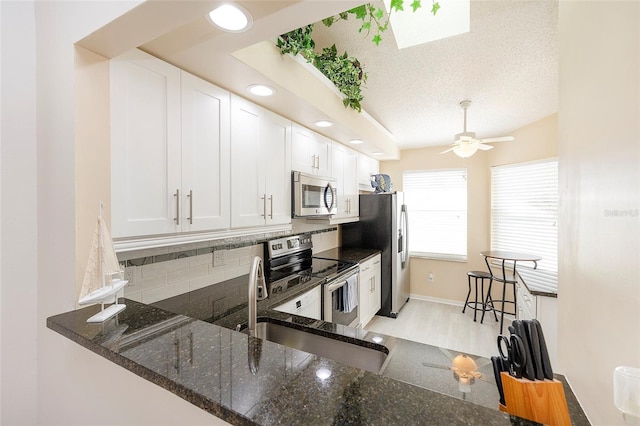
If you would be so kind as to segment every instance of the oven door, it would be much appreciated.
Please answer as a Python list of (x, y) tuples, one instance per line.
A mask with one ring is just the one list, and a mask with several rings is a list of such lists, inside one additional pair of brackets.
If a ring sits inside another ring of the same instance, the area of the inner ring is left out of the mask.
[(323, 306), (324, 321), (330, 322), (336, 324), (356, 327), (359, 322), (359, 308), (358, 304), (359, 296), (359, 270), (337, 277), (324, 285)]

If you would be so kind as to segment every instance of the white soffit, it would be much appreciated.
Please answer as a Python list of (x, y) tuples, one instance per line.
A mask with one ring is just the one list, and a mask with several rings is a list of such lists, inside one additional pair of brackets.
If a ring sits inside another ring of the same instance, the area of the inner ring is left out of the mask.
[[(401, 49), (469, 32), (470, 28), (470, 0), (462, 0), (446, 1), (446, 7), (441, 7), (434, 16), (430, 9), (431, 3), (423, 0), (423, 6), (414, 12), (409, 4), (400, 12), (394, 10), (390, 15), (390, 25), (397, 44), (398, 49)], [(389, 11), (390, 0), (384, 0), (385, 8)]]

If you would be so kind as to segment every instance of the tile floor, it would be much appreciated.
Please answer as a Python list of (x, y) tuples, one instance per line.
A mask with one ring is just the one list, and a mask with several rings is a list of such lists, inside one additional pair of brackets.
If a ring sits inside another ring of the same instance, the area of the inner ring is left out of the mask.
[[(479, 356), (489, 357), (498, 354), (496, 342), (499, 331), (499, 322), (495, 321), (490, 311), (485, 314), (484, 323), (480, 323), (481, 312), (478, 312), (477, 322), (473, 322), (473, 310), (467, 308), (463, 315), (461, 306), (414, 299), (410, 299), (401, 310), (397, 319), (380, 316), (375, 316), (364, 329), (421, 343), (428, 344)], [(505, 316), (505, 329), (511, 322), (511, 317)]]

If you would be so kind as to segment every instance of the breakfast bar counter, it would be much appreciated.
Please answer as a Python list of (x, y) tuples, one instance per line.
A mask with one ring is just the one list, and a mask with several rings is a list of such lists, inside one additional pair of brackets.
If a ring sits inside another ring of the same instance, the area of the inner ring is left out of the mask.
[[(205, 297), (201, 289), (197, 295), (186, 295), (180, 300), (167, 300), (162, 308), (124, 299), (127, 309), (105, 324), (87, 324), (86, 319), (99, 310), (96, 305), (50, 317), (46, 321), (49, 328), (145, 379), (158, 385), (208, 412), (233, 424), (385, 424), (507, 425), (532, 423), (500, 412), (497, 405), (498, 397), (490, 363), (484, 358), (474, 356), (480, 376), (467, 392), (461, 392), (450, 366), (451, 358), (458, 354), (444, 349), (283, 313), (271, 309), (276, 302), (260, 301), (258, 308), (259, 321), (278, 321), (292, 327), (311, 328), (330, 337), (348, 341), (356, 339), (363, 345), (388, 348), (388, 355), (381, 371), (375, 373), (347, 366), (332, 360), (252, 337), (234, 330), (237, 321), (246, 322), (246, 304), (231, 307), (203, 321), (204, 310), (192, 307), (196, 302), (203, 306), (212, 301)], [(564, 384), (573, 424), (589, 424), (569, 387)], [(246, 286), (246, 276), (233, 280), (236, 287)], [(233, 293), (231, 283), (227, 291)]]

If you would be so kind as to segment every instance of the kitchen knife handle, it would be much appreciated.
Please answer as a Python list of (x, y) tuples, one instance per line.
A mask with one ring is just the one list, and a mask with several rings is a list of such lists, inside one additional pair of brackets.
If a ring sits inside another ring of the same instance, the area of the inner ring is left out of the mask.
[(522, 340), (527, 359), (524, 366), (523, 371), (523, 376), (528, 379), (532, 380), (536, 380), (536, 375), (534, 366), (533, 355), (527, 336), (524, 324), (523, 324), (522, 320), (516, 320), (512, 323), (515, 330), (515, 334), (519, 336)]
[(544, 376), (541, 357), (541, 351), (539, 343), (539, 339), (536, 325), (530, 320), (523, 321), (526, 328), (527, 333), (529, 340), (531, 351), (532, 359), (532, 363), (535, 369), (535, 375), (537, 380), (544, 380)]
[(538, 338), (540, 346), (542, 365), (544, 376), (546, 379), (553, 380), (553, 372), (544, 335), (541, 324), (537, 319), (533, 319), (532, 322), (536, 327), (538, 334)]
[(502, 366), (501, 358), (497, 356), (492, 356), (491, 361), (493, 366), (494, 376), (498, 390), (499, 394), (499, 400), (500, 404), (505, 405), (504, 391), (502, 386), (501, 373), (503, 371)]

